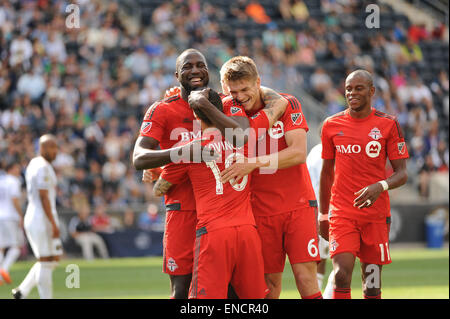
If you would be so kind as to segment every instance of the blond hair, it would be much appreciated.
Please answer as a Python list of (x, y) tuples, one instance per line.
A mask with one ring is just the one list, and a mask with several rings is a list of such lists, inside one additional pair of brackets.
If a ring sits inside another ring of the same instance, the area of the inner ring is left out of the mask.
[(220, 73), (221, 81), (225, 83), (230, 81), (247, 80), (256, 80), (259, 76), (257, 68), (255, 62), (250, 58), (246, 56), (236, 56), (225, 62), (221, 68)]

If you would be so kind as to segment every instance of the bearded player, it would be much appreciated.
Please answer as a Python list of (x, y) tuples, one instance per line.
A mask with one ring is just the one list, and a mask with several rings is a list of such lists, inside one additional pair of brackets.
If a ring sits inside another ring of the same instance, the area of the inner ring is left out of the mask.
[[(323, 162), (320, 181), (320, 227), (322, 237), (329, 240), (330, 250), (335, 276), (334, 299), (350, 299), (352, 274), (356, 257), (359, 257), (361, 264), (363, 293), (365, 299), (381, 299), (381, 274), (382, 266), (391, 263), (389, 250), (390, 204), (387, 190), (399, 187), (407, 182), (406, 160), (408, 153), (403, 135), (397, 120), (393, 117), (377, 110), (372, 107), (372, 100), (375, 90), (371, 73), (364, 70), (357, 70), (348, 75), (345, 82), (345, 93), (349, 108), (326, 119), (322, 131), (322, 154)], [(391, 162), (394, 172), (389, 178), (385, 169), (387, 159)]]

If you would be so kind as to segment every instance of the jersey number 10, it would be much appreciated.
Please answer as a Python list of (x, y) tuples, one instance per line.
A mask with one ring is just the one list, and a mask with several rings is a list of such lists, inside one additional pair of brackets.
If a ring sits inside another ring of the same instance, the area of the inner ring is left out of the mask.
[[(222, 195), (223, 193), (223, 184), (220, 179), (220, 170), (215, 160), (210, 162), (205, 163), (211, 170), (215, 178), (216, 184), (216, 194), (218, 195)], [(240, 191), (244, 190), (247, 184), (248, 180), (248, 176), (247, 175), (243, 177), (241, 182), (237, 184), (233, 185), (231, 184), (234, 183), (234, 178), (229, 181), (232, 186), (236, 191)], [(244, 155), (243, 155), (239, 153), (234, 154), (234, 153), (228, 156), (225, 160), (225, 168), (227, 168), (232, 165), (234, 157), (237, 161), (240, 158), (244, 158)]]

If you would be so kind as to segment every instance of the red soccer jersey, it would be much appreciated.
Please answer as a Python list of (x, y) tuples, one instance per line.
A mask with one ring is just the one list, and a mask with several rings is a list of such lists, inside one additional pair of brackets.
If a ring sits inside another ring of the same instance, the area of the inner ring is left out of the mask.
[[(167, 149), (172, 147), (178, 143), (188, 141), (194, 137), (201, 135), (200, 127), (193, 128), (193, 124), (195, 119), (192, 110), (187, 102), (183, 100), (180, 93), (158, 102), (149, 107), (144, 117), (140, 132), (140, 136), (152, 137), (158, 141), (161, 149)], [(195, 202), (190, 183), (187, 180), (186, 182), (178, 184), (171, 188), (165, 197), (165, 205), (171, 205), (180, 206), (178, 210), (195, 210)]]
[[(253, 171), (252, 175), (251, 192), (251, 198), (253, 211), (256, 216), (268, 216), (294, 210), (298, 208), (312, 206), (316, 206), (316, 200), (310, 178), (306, 163), (283, 169), (278, 169), (265, 174), (258, 170)], [(307, 123), (302, 111), (300, 102), (294, 96), (286, 94), (280, 94), (290, 102), (285, 112), (280, 118), (257, 143), (256, 156), (266, 155), (279, 152), (288, 147), (285, 138), (285, 132), (297, 129), (303, 129), (308, 131)], [(254, 129), (254, 122), (260, 117), (257, 113), (247, 114), (251, 116), (252, 126)]]
[(388, 192), (382, 192), (378, 199), (369, 208), (359, 209), (353, 206), (356, 192), (363, 188), (386, 178), (386, 160), (405, 159), (409, 157), (404, 138), (400, 126), (395, 118), (373, 108), (371, 114), (363, 119), (356, 119), (351, 117), (348, 109), (325, 119), (322, 131), (322, 159), (335, 159), (335, 173), (334, 182), (331, 190), (330, 211), (331, 215), (357, 219), (363, 221), (386, 222), (386, 217), (390, 216), (390, 205)]
[(248, 224), (255, 225), (255, 223), (250, 202), (250, 195), (249, 176), (244, 177), (239, 184), (232, 186), (230, 182), (222, 184), (220, 180), (220, 173), (225, 167), (230, 165), (235, 153), (242, 154), (242, 150), (236, 151), (230, 143), (226, 141), (220, 136), (214, 135), (214, 139), (206, 141), (206, 148), (212, 148), (217, 152), (223, 155), (221, 160), (203, 163), (171, 164), (167, 165), (163, 170), (161, 177), (171, 183), (176, 184), (184, 182), (187, 178), (191, 181), (195, 196), (198, 222), (197, 229), (204, 227), (209, 231), (220, 228)]

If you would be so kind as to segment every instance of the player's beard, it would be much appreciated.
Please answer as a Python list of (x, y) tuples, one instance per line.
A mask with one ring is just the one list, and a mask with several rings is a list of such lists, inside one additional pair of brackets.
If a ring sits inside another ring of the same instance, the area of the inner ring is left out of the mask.
[(197, 86), (191, 86), (189, 80), (181, 81), (180, 80), (180, 85), (185, 89), (188, 95), (189, 95), (191, 91), (201, 90), (207, 87), (207, 86), (209, 82), (209, 77), (207, 76), (206, 75), (203, 79), (201, 84)]

